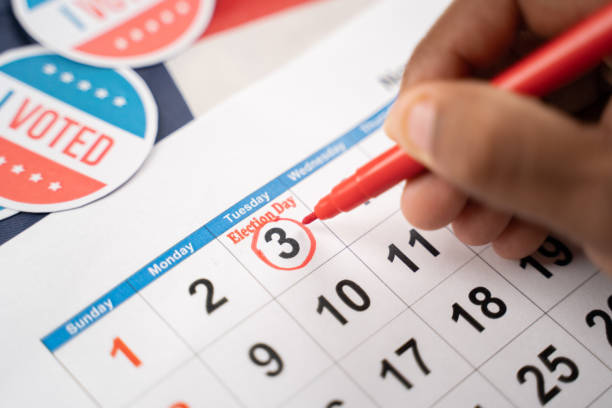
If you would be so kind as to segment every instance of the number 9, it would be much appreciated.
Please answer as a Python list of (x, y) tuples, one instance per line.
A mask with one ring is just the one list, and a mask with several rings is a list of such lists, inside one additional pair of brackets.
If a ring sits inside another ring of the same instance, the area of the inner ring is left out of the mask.
[[(257, 343), (250, 348), (249, 353), (250, 360), (254, 363), (259, 366), (266, 366), (273, 362), (277, 363), (276, 364), (276, 369), (266, 372), (266, 375), (271, 377), (276, 376), (282, 372), (283, 368), (283, 362), (281, 358), (275, 350), (266, 344), (262, 343)], [(259, 359), (257, 354), (257, 350), (263, 350), (266, 354), (266, 359)]]

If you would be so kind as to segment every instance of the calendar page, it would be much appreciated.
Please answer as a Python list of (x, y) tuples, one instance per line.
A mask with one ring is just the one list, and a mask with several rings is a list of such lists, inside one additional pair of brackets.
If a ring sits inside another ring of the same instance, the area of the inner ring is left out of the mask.
[(398, 208), (401, 185), (347, 214), (305, 226), (300, 221), (332, 186), (358, 167), (393, 145), (380, 129), (398, 88), (404, 61), (449, 2), (388, 0), (374, 6), (315, 48), (266, 79), (168, 137), (156, 147), (141, 172), (117, 192), (84, 208), (51, 215), (0, 248), (0, 362), (0, 406), (148, 407), (181, 408), (222, 407), (612, 407), (612, 279), (598, 271), (578, 250), (559, 237), (549, 237), (537, 253), (515, 262), (498, 258), (490, 247), (470, 247), (461, 243), (449, 228), (426, 232), (409, 225)]

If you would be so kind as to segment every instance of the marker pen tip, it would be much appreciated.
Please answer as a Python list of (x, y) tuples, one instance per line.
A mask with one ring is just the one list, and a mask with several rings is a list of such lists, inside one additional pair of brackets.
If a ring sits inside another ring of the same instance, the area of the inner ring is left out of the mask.
[(309, 224), (318, 219), (318, 218), (314, 212), (305, 217), (302, 221), (302, 224), (306, 225)]

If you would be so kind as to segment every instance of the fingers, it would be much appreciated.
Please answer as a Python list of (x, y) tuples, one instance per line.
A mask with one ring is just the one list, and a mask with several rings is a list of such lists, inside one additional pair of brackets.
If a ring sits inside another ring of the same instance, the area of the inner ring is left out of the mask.
[(583, 19), (598, 9), (608, 4), (610, 0), (559, 0), (555, 1), (545, 0), (517, 0), (527, 27), (538, 36), (548, 38), (557, 35), (579, 21)]
[(507, 258), (517, 259), (525, 256), (536, 250), (548, 234), (543, 229), (515, 219), (505, 213), (497, 211), (474, 201), (468, 201), (464, 194), (437, 176), (430, 174), (426, 174), (407, 183), (402, 196), (401, 205), (402, 212), (409, 222), (417, 228), (427, 230), (431, 230), (441, 228), (452, 222), (453, 232), (463, 242), (469, 245), (483, 245), (494, 241), (494, 247), (499, 254)]
[(426, 174), (407, 183), (402, 194), (401, 204), (401, 208), (404, 215), (409, 222), (416, 227), (421, 229), (430, 230), (441, 228), (447, 225), (459, 215), (463, 209), (467, 200), (466, 195), (442, 179), (432, 174)]
[(589, 247), (585, 247), (585, 253), (594, 263), (600, 267), (602, 271), (612, 277), (612, 254), (609, 250), (607, 251), (602, 251)]
[(495, 6), (491, 7), (490, 0), (463, 0), (453, 2), (415, 50), (405, 69), (402, 85), (402, 89), (407, 89), (411, 86), (422, 81), (443, 78), (453, 78), (465, 76), (475, 68), (485, 68), (496, 62), (514, 40), (520, 17), (519, 12), (514, 0), (499, 0), (495, 2)]
[(415, 84), (434, 79), (463, 77), (476, 70), (483, 70), (495, 65), (516, 41), (519, 25), (526, 24), (527, 29), (541, 38), (548, 38), (560, 33), (599, 8), (607, 4), (609, 0), (497, 0), (493, 7), (490, 0), (457, 0), (452, 3), (415, 50), (405, 70), (401, 89), (406, 89)]
[(453, 233), (463, 242), (467, 244), (476, 246), (486, 244), (493, 241), (499, 237), (508, 225), (512, 217), (504, 212), (498, 211), (475, 201), (471, 200), (465, 206), (462, 211), (452, 222)]
[(513, 218), (501, 234), (493, 242), (493, 248), (497, 254), (504, 258), (513, 259), (518, 259), (534, 253), (544, 241), (548, 234), (547, 230), (536, 225), (519, 219)]
[(609, 230), (601, 225), (612, 225), (608, 209), (612, 206), (612, 141), (600, 129), (584, 126), (536, 101), (497, 90), (489, 86), (471, 82), (453, 83), (440, 82), (421, 85), (401, 95), (390, 113), (385, 126), (387, 133), (409, 153), (423, 162), (436, 173), (484, 203), (568, 235), (576, 234), (573, 238), (586, 241), (611, 238)]

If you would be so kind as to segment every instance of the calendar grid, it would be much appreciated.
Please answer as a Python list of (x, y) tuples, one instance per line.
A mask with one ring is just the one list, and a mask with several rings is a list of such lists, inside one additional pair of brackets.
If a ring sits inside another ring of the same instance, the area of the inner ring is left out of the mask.
[[(506, 347), (514, 341), (530, 328), (537, 322), (546, 316), (560, 328), (568, 334), (582, 347), (607, 368), (607, 366), (602, 360), (571, 333), (565, 329), (565, 327), (554, 319), (548, 312), (552, 310), (584, 285), (590, 280), (594, 278), (600, 271), (596, 271), (589, 276), (582, 282), (559, 300), (552, 306), (546, 310), (543, 309), (528, 296), (524, 293), (510, 281), (492, 265), (483, 258), (479, 252), (475, 255), (484, 262), (517, 291), (526, 299), (527, 299), (543, 313), (541, 315), (507, 342), (481, 364), (477, 367), (477, 371), (488, 362), (495, 357)], [(484, 373), (480, 374), (495, 386)], [(506, 399), (510, 399), (505, 394), (498, 390)]]
[(609, 386), (592, 400), (587, 406), (587, 408), (591, 407), (594, 404), (604, 395), (609, 391), (612, 389), (612, 385)]
[(511, 285), (527, 299), (543, 312), (541, 317), (546, 316), (549, 318), (558, 326), (577, 342), (588, 352), (601, 363), (609, 369), (608, 365), (598, 356), (587, 347), (552, 316), (548, 313), (552, 310), (589, 281), (599, 274), (599, 271), (595, 271), (577, 286), (546, 310), (543, 309), (538, 305), (511, 282), (478, 254), (476, 255), (490, 266), (494, 271)]
[(88, 398), (97, 406), (102, 407), (102, 405), (87, 388), (84, 384), (80, 381), (76, 377), (57, 357), (58, 356), (53, 355), (54, 360), (61, 366)]
[[(331, 230), (328, 226), (324, 224), (327, 230), (339, 240), (344, 245), (341, 249), (307, 274), (289, 286), (284, 290), (275, 296), (273, 294), (226, 245), (224, 242), (217, 237), (213, 238), (225, 249), (225, 252), (235, 259), (268, 294), (272, 298), (257, 309), (203, 347), (197, 351), (192, 349), (188, 343), (160, 313), (143, 297), (139, 290), (137, 293), (145, 302), (172, 331), (190, 350), (220, 382), (228, 390), (232, 390), (199, 355), (213, 344), (246, 321), (251, 317), (271, 303), (277, 303), (281, 308), (301, 329), (329, 358), (332, 364), (324, 369), (323, 373), (335, 366), (339, 368), (355, 386), (359, 388), (368, 399), (376, 406), (380, 406), (375, 400), (345, 369), (339, 362), (343, 356), (339, 359), (335, 359), (316, 338), (314, 338), (292, 314), (278, 300), (278, 298), (329, 262), (342, 252), (347, 249), (356, 256), (347, 244)], [(278, 405), (280, 407), (293, 398), (301, 391), (301, 388)], [(308, 208), (304, 201), (291, 189), (288, 189), (304, 206)], [(244, 406), (243, 401), (232, 392), (230, 391), (235, 400)], [(376, 224), (370, 230), (375, 228), (393, 215), (393, 213)], [(156, 382), (161, 383), (170, 373), (168, 373)], [(398, 316), (393, 316), (388, 322), (392, 321)], [(311, 378), (311, 382), (316, 380), (318, 376)], [(406, 310), (402, 310), (398, 315), (400, 315)], [(360, 236), (367, 235), (367, 231)], [(140, 394), (145, 395), (148, 390)], [(306, 383), (302, 388), (307, 387)], [(369, 267), (364, 264), (371, 272)], [(378, 331), (371, 334), (375, 335)]]
[[(333, 260), (337, 255), (350, 248), (324, 223), (326, 229), (345, 246), (307, 274), (287, 287), (286, 289), (275, 296), (267, 289), (266, 290), (272, 298), (272, 302), (276, 302), (288, 316), (290, 316), (293, 320), (311, 340), (317, 344), (321, 350), (325, 352), (333, 364), (328, 367), (323, 371), (329, 370), (332, 366), (337, 366), (353, 383), (357, 387), (363, 392), (365, 396), (369, 398), (372, 403), (380, 407), (380, 406), (375, 400), (339, 363), (339, 359), (335, 359), (329, 351), (316, 339), (303, 326), (293, 315), (290, 311), (285, 308), (277, 299), (305, 279)], [(220, 240), (218, 240), (225, 249), (229, 253), (242, 265), (261, 286), (265, 287), (248, 269), (238, 257)], [(297, 391), (284, 401), (277, 406), (282, 407), (285, 403), (295, 397), (300, 392)], [(290, 189), (293, 195), (307, 208), (311, 210), (299, 196), (294, 191)], [(375, 225), (372, 229), (383, 223), (388, 217)], [(310, 381), (315, 381), (317, 377), (315, 377)], [(392, 321), (396, 316), (389, 320)], [(221, 338), (220, 336), (217, 341)]]
[[(349, 355), (374, 336), (380, 333), (383, 328), (388, 325), (400, 316), (410, 310), (418, 317), (422, 320), (424, 324), (444, 342), (468, 364), (472, 367), (472, 371), (464, 378), (467, 378), (476, 371), (475, 367), (470, 363), (468, 359), (442, 336), (408, 304), (403, 300), (401, 296), (374, 272), (366, 262), (352, 249), (350, 245), (355, 243), (362, 237), (368, 234), (368, 233), (382, 224), (394, 215), (399, 212), (395, 210), (392, 214), (385, 218), (349, 244), (345, 244), (343, 240), (331, 229), (326, 225), (329, 231), (346, 246), (343, 250), (348, 250), (356, 258), (400, 301), (404, 304), (404, 309), (391, 319), (384, 325), (376, 330), (339, 358), (337, 363), (344, 358)], [(447, 278), (451, 276), (459, 270), (471, 260), (473, 256), (455, 269)], [(307, 204), (304, 202), (302, 203), (308, 208)], [(442, 283), (441, 280), (435, 287)], [(430, 405), (434, 406), (437, 401)]]
[[(115, 298), (114, 303), (119, 305), (172, 269), (172, 266), (165, 268), (164, 273), (157, 273), (152, 277), (148, 269), (174, 249), (187, 242), (191, 242), (194, 247), (194, 252), (202, 248), (222, 235), (233, 223), (228, 224), (222, 213), (197, 229), (154, 260), (109, 291), (100, 298), (47, 335), (41, 340), (48, 349), (53, 352), (99, 320), (95, 320), (74, 334), (69, 333), (65, 327), (70, 323), (86, 313), (87, 309), (94, 306), (105, 298)], [(273, 179), (260, 188), (245, 197), (224, 212), (227, 213), (260, 192), (267, 190), (269, 197), (274, 198), (290, 190), (292, 186), (301, 182), (309, 176), (358, 144), (362, 140), (376, 131), (380, 127), (393, 101), (392, 100), (356, 126), (330, 143), (324, 146), (304, 160), (281, 175)], [(289, 179), (288, 175), (292, 169), (316, 159), (320, 159), (307, 175), (295, 181)], [(174, 265), (180, 264), (187, 257), (182, 257)], [(240, 220), (246, 219), (251, 213), (246, 213)], [(107, 315), (105, 312), (100, 319)]]
[[(513, 336), (513, 337), (500, 347), (499, 347), (497, 351), (477, 366), (461, 380), (464, 381), (475, 373), (478, 373), (505, 398), (508, 402), (514, 406), (516, 406), (509, 397), (492, 382), (485, 373), (481, 372), (480, 369), (491, 360), (495, 358), (504, 348), (513, 342), (534, 325), (543, 318), (547, 316), (546, 312), (542, 311), (542, 313), (532, 322)], [(446, 392), (433, 404), (430, 406), (434, 406), (442, 399), (452, 392), (454, 388), (458, 387), (460, 382)], [(501, 275), (498, 271), (494, 269), (497, 274)]]
[(478, 374), (502, 396), (506, 402), (516, 408), (520, 408), (515, 404), (494, 384), (482, 373), (476, 369), (471, 371), (458, 382), (445, 392), (430, 405), (429, 408), (434, 407), (438, 404), (445, 398), (467, 381), (472, 375)]
[(141, 392), (123, 405), (123, 407), (128, 407), (148, 393), (156, 387), (163, 383), (166, 379), (182, 369), (185, 366), (194, 360), (197, 360), (197, 356), (193, 356), (188, 358), (181, 362), (170, 370), (160, 378), (155, 381)]
[[(305, 333), (327, 356), (333, 364), (331, 364), (323, 370), (324, 371), (337, 364), (332, 355), (305, 329), (297, 319), (278, 301), (278, 296), (274, 296), (248, 269), (239, 258), (235, 256), (229, 248), (220, 240), (219, 241), (228, 253), (229, 253), (243, 266), (251, 275), (268, 293), (272, 300), (268, 303), (275, 303), (299, 326), (303, 333)], [(313, 273), (339, 254), (342, 250), (339, 251), (339, 252), (333, 255), (327, 260), (312, 271), (307, 275), (305, 277)], [(278, 405), (280, 407), (288, 400), (296, 395), (294, 392), (289, 398)], [(365, 394), (368, 398), (372, 399), (366, 392)], [(313, 381), (318, 377), (316, 376), (311, 379)], [(220, 337), (215, 341), (219, 341), (222, 337)]]
[[(478, 366), (474, 366), (468, 359), (468, 358), (449, 342), (434, 328), (411, 306), (416, 304), (428, 294), (430, 293), (469, 263), (473, 259), (479, 257), (476, 252), (473, 257), (472, 257), (459, 267), (443, 280), (430, 289), (427, 293), (416, 300), (409, 306), (414, 313), (440, 338), (469, 364), (472, 370), (465, 375), (462, 379), (442, 395), (433, 403), (429, 406), (431, 407), (435, 406), (440, 401), (449, 394), (463, 382), (476, 373), (478, 373), (491, 385), (495, 388), (498, 393), (512, 405), (516, 407), (516, 406), (506, 394), (491, 382), (491, 380), (483, 373), (478, 370), (484, 363)], [(503, 347), (502, 345), (489, 359), (495, 357)], [(506, 344), (508, 344), (521, 334), (519, 333)], [(526, 327), (521, 333), (528, 329)], [(500, 273), (494, 269), (495, 273)]]
[[(562, 328), (563, 330), (583, 347), (595, 358), (601, 363), (609, 369), (612, 369), (611, 367), (598, 356), (578, 339), (574, 334), (569, 331), (551, 315), (547, 311), (546, 313), (549, 318)], [(599, 272), (596, 272), (591, 276), (578, 287), (572, 291), (560, 301), (555, 305), (555, 307), (585, 284), (599, 274)], [(554, 309), (553, 306), (550, 310)]]
[[(196, 346), (181, 332), (180, 327), (145, 295), (143, 289), (167, 274), (169, 270), (152, 279), (144, 274), (146, 268), (166, 255), (162, 255), (115, 288), (122, 296), (117, 308), (130, 297), (138, 298), (190, 354), (173, 363), (170, 368), (159, 372), (154, 379), (122, 406), (128, 406), (139, 401), (191, 363), (195, 361), (217, 381), (234, 403), (246, 407), (249, 403), (216, 366), (205, 358), (204, 354), (215, 350), (221, 342), (240, 330), (273, 306), (289, 318), (298, 330), (326, 359), (317, 369), (304, 376), (297, 385), (273, 405), (280, 407), (286, 406), (312, 386), (324, 375), (337, 371), (373, 405), (379, 407), (385, 406), (369, 388), (346, 365), (353, 355), (368, 345), (396, 323), (412, 315), (467, 368), (455, 377), (427, 406), (435, 406), (476, 375), (486, 383), (511, 406), (518, 406), (505, 390), (482, 369), (546, 317), (597, 361), (609, 369), (603, 360), (549, 313), (598, 275), (598, 271), (593, 272), (545, 308), (513, 282), (483, 255), (488, 248), (478, 251), (460, 242), (449, 227), (445, 229), (454, 243), (467, 252), (437, 279), (429, 278), (432, 285), (423, 289), (409, 301), (405, 299), (400, 289), (386, 280), (383, 271), (378, 271), (358, 249), (361, 242), (399, 216), (400, 210), (393, 209), (349, 239), (337, 232), (329, 222), (321, 222), (323, 230), (340, 246), (336, 249), (331, 247), (323, 259), (311, 269), (279, 289), (271, 289), (249, 265), (223, 238), (220, 215), (169, 249), (166, 253), (189, 242), (196, 247), (194, 252), (214, 243), (226, 257), (239, 266), (266, 297), (222, 330)], [(531, 305), (538, 314), (501, 343), (481, 362), (475, 363), (465, 351), (455, 344), (419, 310), (418, 305), (445, 286), (475, 260), (485, 265), (521, 299)], [(345, 255), (355, 260), (378, 285), (401, 307), (375, 323), (352, 344), (339, 352), (319, 338), (282, 299), (300, 288), (313, 276)], [(358, 151), (365, 157), (374, 156), (362, 143), (379, 128), (389, 106), (388, 104), (355, 128), (317, 152), (323, 151), (349, 135), (352, 141), (346, 149), (319, 166), (315, 171), (332, 162), (346, 151)], [(313, 210), (296, 187), (307, 176), (290, 186), (275, 179), (239, 202), (243, 202), (268, 188), (273, 199), (289, 193), (304, 210)], [(43, 340), (56, 359), (94, 403), (100, 406), (105, 405), (95, 397), (96, 393), (76, 378), (78, 374), (74, 372), (55, 355), (55, 349)], [(375, 124), (364, 131), (362, 127), (365, 123)], [(355, 136), (355, 129), (361, 129), (363, 133)], [(604, 394), (605, 390), (596, 396), (592, 403)], [(248, 219), (249, 213), (235, 223)]]
[[(542, 309), (542, 314), (504, 344), (493, 354), (482, 363), (477, 366), (473, 366), (459, 351), (447, 342), (447, 343), (472, 366), (472, 370), (456, 384), (437, 399), (430, 407), (434, 406), (449, 394), (463, 382), (476, 373), (480, 374), (502, 397), (512, 405), (516, 407), (510, 398), (490, 380), (486, 374), (481, 372), (480, 369), (484, 364), (498, 355), (500, 351), (526, 331), (546, 314)], [(421, 300), (450, 278), (473, 259), (478, 258), (487, 264), (498, 275), (508, 282), (511, 285), (525, 298), (537, 306), (534, 302), (511, 283), (495, 268), (484, 260), (477, 251), (474, 251), (470, 246), (463, 244), (474, 253), (474, 256), (467, 261), (445, 278), (413, 302), (410, 306), (417, 304)], [(414, 313), (425, 323), (429, 325), (425, 319), (413, 308)], [(431, 329), (441, 338), (446, 341), (441, 335), (430, 326)], [(446, 228), (454, 235), (452, 228)]]
[[(231, 388), (227, 386), (208, 365), (205, 361), (201, 359), (197, 351), (193, 349), (189, 343), (162, 315), (139, 291), (138, 295), (167, 327), (189, 350), (194, 355), (186, 359), (178, 365), (175, 369), (178, 370), (180, 366), (186, 364), (194, 358), (194, 357), (203, 364), (203, 365), (212, 375), (216, 377), (219, 382), (233, 398), (237, 402), (243, 407), (247, 407), (235, 394)], [(165, 378), (172, 374), (172, 371), (164, 375)], [(129, 402), (126, 406), (130, 406)], [(163, 381), (161, 378), (159, 382)]]

